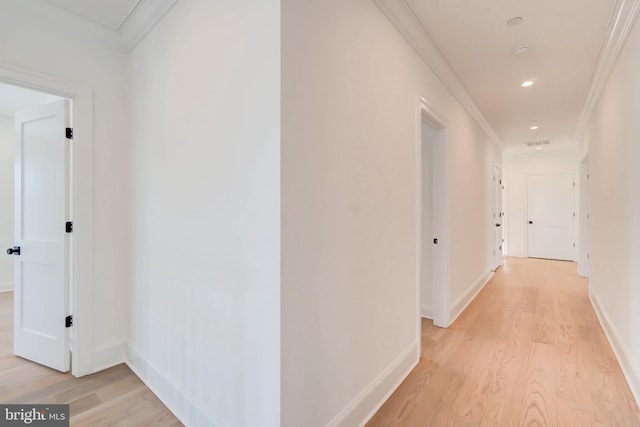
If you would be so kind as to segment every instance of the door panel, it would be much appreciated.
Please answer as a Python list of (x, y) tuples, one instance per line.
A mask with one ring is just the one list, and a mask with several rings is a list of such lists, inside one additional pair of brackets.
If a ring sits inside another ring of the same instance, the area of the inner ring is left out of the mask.
[(64, 129), (69, 126), (69, 101), (63, 100), (16, 113), (15, 216), (15, 245), (20, 247), (20, 255), (14, 254), (15, 284), (14, 354), (64, 372), (70, 369), (69, 335), (64, 319), (69, 312), (69, 295), (68, 291), (69, 273), (68, 265), (69, 239), (65, 229), (65, 223), (69, 217), (68, 191), (69, 187), (69, 145)]
[(528, 257), (564, 260), (574, 260), (574, 182), (572, 174), (557, 174), (553, 175), (528, 176)]

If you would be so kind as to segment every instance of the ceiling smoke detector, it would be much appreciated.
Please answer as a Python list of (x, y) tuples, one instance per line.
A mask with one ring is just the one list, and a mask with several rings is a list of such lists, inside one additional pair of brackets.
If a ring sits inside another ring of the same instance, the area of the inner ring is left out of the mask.
[(529, 46), (527, 45), (522, 45), (513, 49), (512, 52), (515, 56), (520, 56), (525, 54), (528, 53), (529, 49)]
[(514, 26), (519, 24), (522, 23), (523, 19), (523, 17), (517, 16), (508, 20), (507, 23), (508, 26)]

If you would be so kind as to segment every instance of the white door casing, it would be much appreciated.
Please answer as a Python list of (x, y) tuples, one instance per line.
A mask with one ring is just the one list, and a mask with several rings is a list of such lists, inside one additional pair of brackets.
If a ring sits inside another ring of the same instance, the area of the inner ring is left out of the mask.
[[(417, 274), (417, 340), (420, 340), (420, 325), (423, 264), (422, 259), (425, 246), (430, 247), (426, 252), (431, 252), (432, 262), (430, 263), (431, 271), (429, 275), (432, 285), (432, 311), (434, 326), (445, 327), (450, 326), (451, 318), (449, 279), (449, 240), (450, 236), (447, 179), (447, 151), (446, 147), (447, 135), (447, 121), (423, 98), (419, 96), (417, 112), (417, 151), (418, 155), (416, 160), (417, 172), (416, 178), (417, 220)], [(432, 238), (426, 239), (422, 234), (423, 222), (423, 175), (423, 168), (428, 165), (423, 164), (422, 154), (423, 146), (423, 123), (433, 130), (434, 134), (431, 139), (430, 149), (432, 157), (430, 164), (432, 171), (429, 175), (431, 179), (432, 193), (432, 206), (429, 210), (432, 215), (429, 225), (432, 229)]]
[(528, 176), (527, 189), (528, 215), (527, 224), (528, 230), (527, 235), (528, 257), (562, 260), (574, 260), (575, 245), (574, 228), (575, 217), (574, 188), (574, 178), (572, 174), (553, 174), (545, 175)]
[(20, 247), (20, 255), (15, 254), (14, 354), (66, 373), (70, 368), (69, 333), (64, 320), (69, 313), (69, 238), (64, 225), (69, 219), (69, 143), (65, 134), (66, 128), (70, 127), (69, 100), (61, 100), (16, 113), (15, 213), (15, 246)]
[(493, 234), (493, 271), (497, 270), (503, 263), (503, 223), (502, 200), (502, 178), (501, 169), (496, 165), (494, 165), (493, 180), (493, 220), (492, 224)]

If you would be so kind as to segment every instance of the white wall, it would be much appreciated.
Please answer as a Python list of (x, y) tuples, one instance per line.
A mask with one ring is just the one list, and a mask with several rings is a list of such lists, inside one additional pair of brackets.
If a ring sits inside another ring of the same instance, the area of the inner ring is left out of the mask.
[(637, 330), (640, 323), (640, 221), (640, 192), (637, 187), (640, 182), (640, 146), (638, 142), (640, 135), (640, 83), (637, 78), (640, 71), (640, 27), (636, 24), (599, 100), (589, 122), (584, 140), (589, 150), (590, 195), (591, 215), (590, 251), (591, 259), (590, 290), (593, 303), (599, 311), (601, 321), (610, 339), (637, 400), (640, 400), (640, 335)]
[(127, 111), (126, 106), (127, 90), (126, 56), (102, 46), (88, 29), (89, 25), (86, 21), (47, 9), (46, 2), (25, 2), (18, 0), (3, 0), (0, 16), (0, 63), (45, 74), (54, 78), (86, 85), (92, 88), (94, 97), (93, 134), (94, 153), (93, 168), (94, 213), (93, 248), (94, 263), (93, 278), (94, 295), (93, 356), (94, 370), (123, 361), (122, 347), (126, 334), (126, 293), (128, 246), (130, 240), (124, 200), (128, 185), (127, 138)]
[(360, 425), (416, 362), (417, 332), (416, 274), (419, 261), (416, 255), (417, 169), (418, 147), (417, 96), (424, 96), (447, 121), (449, 203), (451, 234), (451, 305), (464, 301), (479, 280), (486, 278), (491, 266), (491, 196), (492, 164), (498, 153), (481, 130), (370, 0), (333, 0), (306, 2), (282, 0), (282, 320), (282, 426)]
[(280, 394), (280, 102), (280, 5), (278, 0), (195, 0), (179, 2), (131, 54), (131, 92), (132, 162), (130, 212), (132, 219), (132, 262), (129, 347), (129, 363), (186, 425), (279, 426)]
[(13, 289), (13, 258), (8, 256), (4, 255), (5, 248), (12, 247), (14, 243), (14, 182), (15, 142), (14, 117), (0, 116), (0, 251), (0, 291), (7, 291)]
[[(505, 187), (503, 195), (505, 199), (505, 256), (527, 257), (527, 188), (528, 176), (555, 174), (573, 174), (576, 184), (574, 205), (577, 209), (579, 179), (578, 175), (579, 169), (578, 146), (559, 149), (552, 149), (546, 148), (539, 151), (528, 151), (506, 152), (503, 156), (503, 180)], [(578, 223), (576, 219), (575, 233), (577, 242)]]

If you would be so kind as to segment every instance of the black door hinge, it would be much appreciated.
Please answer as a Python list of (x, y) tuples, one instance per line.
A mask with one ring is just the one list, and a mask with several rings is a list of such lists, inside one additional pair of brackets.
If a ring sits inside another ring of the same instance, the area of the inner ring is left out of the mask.
[(438, 244), (438, 239), (436, 238), (434, 238), (433, 241), (434, 244)]
[(69, 327), (73, 326), (73, 317), (74, 316), (70, 315), (65, 318), (65, 327), (69, 328)]
[(66, 138), (69, 139), (73, 139), (73, 128), (66, 127)]
[(72, 233), (73, 231), (73, 222), (70, 221), (65, 223), (65, 229), (66, 233)]

